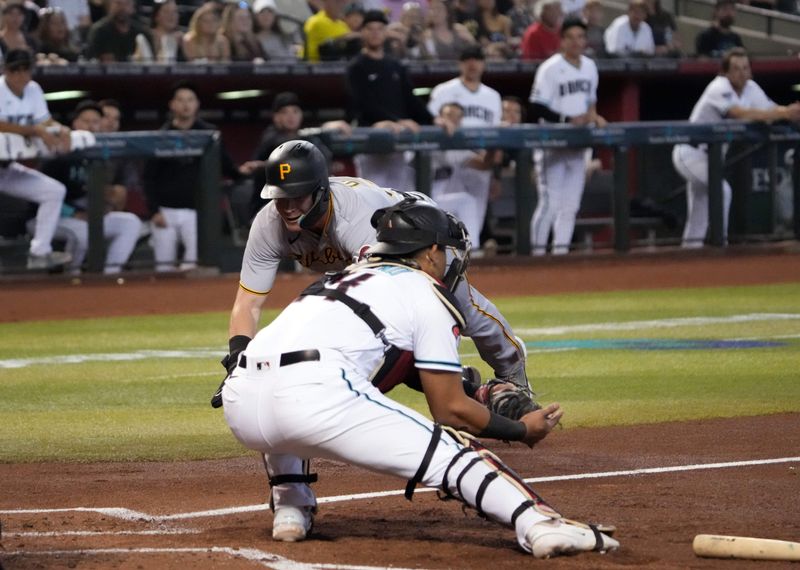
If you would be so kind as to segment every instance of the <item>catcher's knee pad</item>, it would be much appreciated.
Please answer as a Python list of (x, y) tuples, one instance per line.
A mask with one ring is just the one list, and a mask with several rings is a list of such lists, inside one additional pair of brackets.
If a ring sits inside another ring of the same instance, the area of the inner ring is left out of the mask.
[(464, 447), (451, 460), (444, 473), (441, 486), (443, 500), (454, 498), (476, 509), (479, 516), (488, 518), (484, 504), (484, 500), (493, 500), (492, 486), (495, 481), (501, 479), (518, 491), (522, 500), (513, 513), (510, 521), (499, 521), (514, 524), (519, 516), (531, 507), (541, 514), (553, 518), (557, 518), (561, 516), (526, 484), (521, 477), (503, 463), (500, 459), (474, 438), (468, 434), (444, 426), (443, 429)]

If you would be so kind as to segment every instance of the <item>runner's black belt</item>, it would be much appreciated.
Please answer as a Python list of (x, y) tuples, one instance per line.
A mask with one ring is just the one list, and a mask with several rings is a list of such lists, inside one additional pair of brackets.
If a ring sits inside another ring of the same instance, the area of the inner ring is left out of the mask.
[[(303, 362), (318, 361), (320, 360), (320, 352), (314, 348), (309, 350), (301, 350), (289, 352), (281, 354), (279, 365), (281, 367), (287, 366)], [(247, 359), (246, 355), (241, 355), (239, 361), (239, 367), (246, 368), (247, 366)]]

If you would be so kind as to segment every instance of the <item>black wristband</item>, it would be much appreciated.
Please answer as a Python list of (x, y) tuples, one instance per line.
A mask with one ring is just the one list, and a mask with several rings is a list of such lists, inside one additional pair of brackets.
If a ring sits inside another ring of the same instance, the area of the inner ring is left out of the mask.
[(508, 441), (520, 441), (524, 439), (527, 433), (527, 428), (522, 422), (509, 419), (494, 412), (490, 411), (490, 418), (487, 425), (478, 435), (478, 437), (496, 439)]
[(237, 335), (229, 338), (229, 355), (235, 356), (242, 352), (247, 346), (251, 339), (250, 337), (243, 335)]

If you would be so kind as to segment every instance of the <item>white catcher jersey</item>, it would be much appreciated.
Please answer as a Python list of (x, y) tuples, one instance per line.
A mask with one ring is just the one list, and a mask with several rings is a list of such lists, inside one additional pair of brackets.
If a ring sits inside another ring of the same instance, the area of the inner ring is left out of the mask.
[(402, 194), (391, 189), (381, 188), (367, 180), (350, 177), (332, 177), (330, 181), (332, 215), (321, 237), (309, 231), (294, 233), (287, 229), (276, 209), (274, 202), (270, 202), (257, 214), (252, 225), (243, 258), (240, 283), (246, 290), (258, 294), (266, 294), (272, 288), (280, 261), (284, 259), (294, 259), (305, 267), (321, 272), (340, 270), (351, 264), (360, 255), (363, 246), (375, 244), (376, 234), (369, 220), (376, 209), (390, 206), (402, 200)]
[(23, 94), (21, 98), (14, 94), (7, 85), (5, 75), (0, 80), (0, 121), (27, 126), (38, 124), (50, 119), (50, 113), (40, 85), (34, 81), (29, 81), (23, 90)]
[[(462, 372), (458, 350), (460, 332), (455, 320), (434, 291), (432, 279), (420, 271), (399, 265), (388, 264), (363, 268), (352, 272), (336, 283), (328, 285), (367, 305), (386, 327), (385, 334), (388, 341), (401, 349), (413, 352), (416, 368), (458, 372)], [(248, 359), (305, 349), (333, 350), (343, 355), (348, 364), (347, 369), (354, 371), (363, 377), (369, 377), (382, 358), (385, 346), (365, 322), (343, 303), (318, 296), (307, 296), (290, 304), (272, 323), (257, 334), (245, 351)]]
[(586, 113), (597, 100), (597, 90), (599, 79), (598, 71), (595, 62), (586, 56), (581, 55), (579, 67), (574, 66), (564, 58), (562, 54), (555, 54), (540, 65), (536, 72), (529, 100), (531, 102), (544, 105), (554, 112), (567, 117), (572, 117)]
[(747, 81), (741, 95), (737, 94), (727, 77), (723, 76), (718, 76), (709, 83), (694, 107), (690, 116), (689, 121), (693, 123), (716, 122), (726, 119), (730, 108), (737, 107), (765, 110), (773, 108), (777, 105), (769, 98), (758, 84), (752, 80)]
[(475, 92), (466, 87), (459, 77), (450, 80), (435, 86), (431, 93), (428, 108), (429, 112), (434, 116), (438, 116), (442, 106), (448, 103), (457, 103), (463, 107), (464, 111), (462, 122), (462, 127), (487, 127), (499, 125), (502, 117), (502, 106), (501, 97), (497, 91), (481, 83)]

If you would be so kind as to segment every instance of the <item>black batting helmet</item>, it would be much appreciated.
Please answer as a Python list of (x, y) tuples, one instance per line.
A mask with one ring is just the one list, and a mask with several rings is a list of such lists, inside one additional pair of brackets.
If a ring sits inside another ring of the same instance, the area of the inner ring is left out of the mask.
[(284, 198), (297, 198), (312, 194), (319, 190), (327, 191), (329, 187), (328, 170), (326, 158), (314, 144), (303, 140), (290, 140), (280, 145), (272, 151), (267, 160), (265, 168), (266, 172), (266, 183), (261, 192), (261, 197), (265, 199)]

